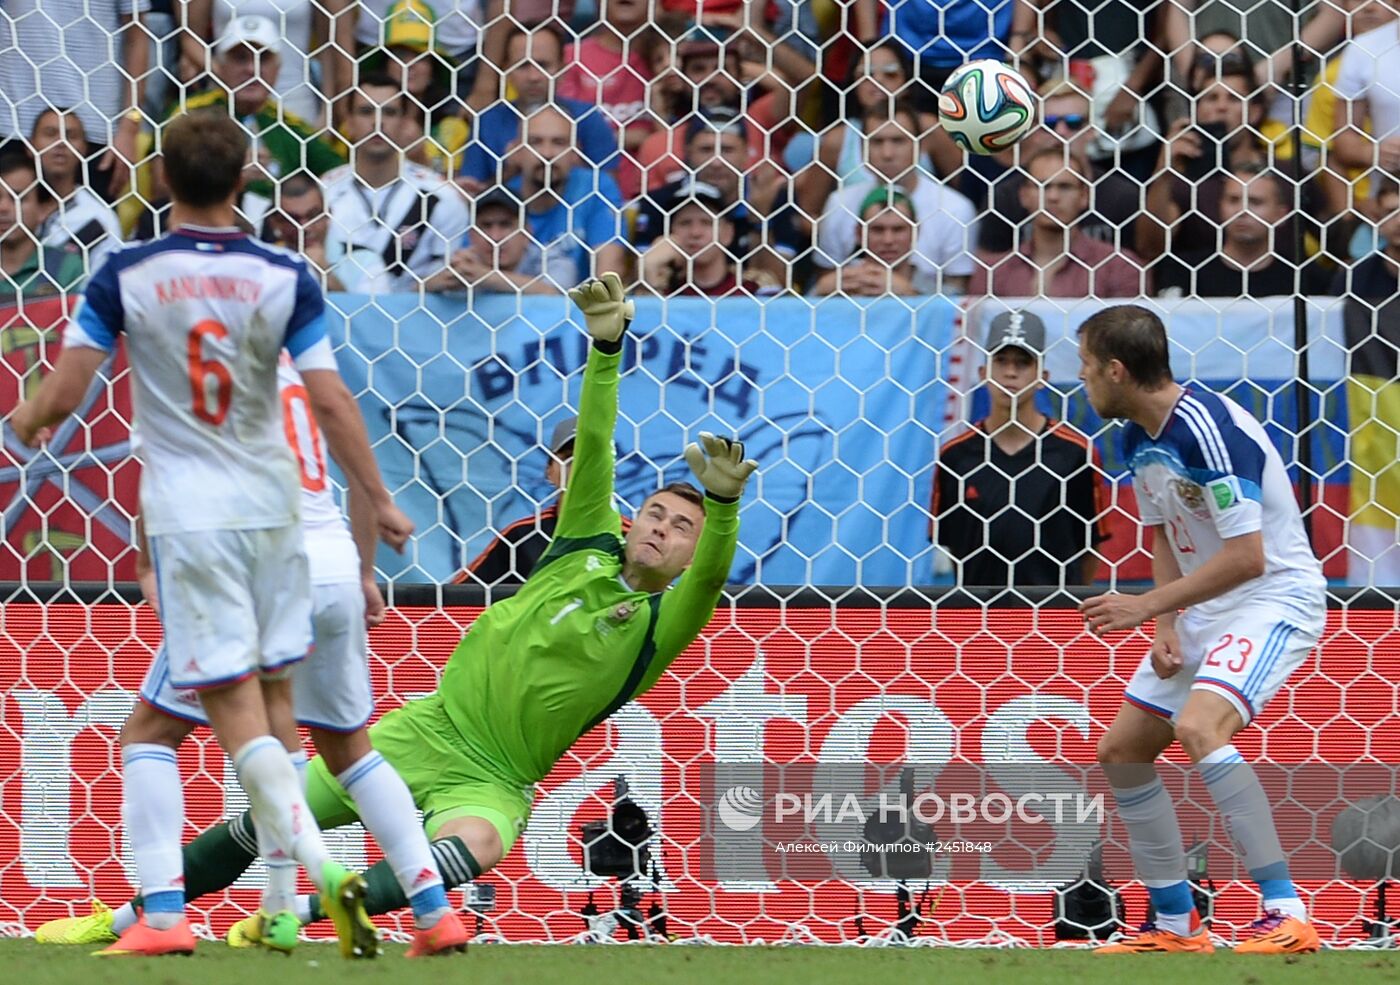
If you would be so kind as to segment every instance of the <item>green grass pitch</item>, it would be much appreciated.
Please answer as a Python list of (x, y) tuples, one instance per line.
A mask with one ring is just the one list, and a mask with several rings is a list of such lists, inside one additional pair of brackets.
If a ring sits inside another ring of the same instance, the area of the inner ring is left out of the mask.
[(1354, 951), (1277, 958), (1239, 957), (1230, 954), (1097, 957), (1083, 951), (876, 948), (648, 946), (476, 946), (466, 955), (406, 963), (402, 947), (392, 946), (377, 962), (344, 962), (330, 945), (304, 945), (291, 957), (233, 950), (205, 942), (193, 958), (98, 960), (84, 948), (41, 947), (28, 940), (0, 940), (0, 963), (6, 981), (28, 985), (186, 985), (246, 985), (276, 981), (277, 985), (356, 985), (378, 981), (402, 985), (441, 985), (446, 980), (482, 985), (536, 985), (541, 982), (635, 985), (821, 985), (843, 983), (1034, 985), (1121, 985), (1129, 979), (1133, 985), (1352, 985), (1400, 981), (1400, 952)]

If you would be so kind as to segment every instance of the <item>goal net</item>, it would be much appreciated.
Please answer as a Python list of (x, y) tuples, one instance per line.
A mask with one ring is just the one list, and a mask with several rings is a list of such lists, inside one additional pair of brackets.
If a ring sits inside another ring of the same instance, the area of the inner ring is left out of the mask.
[[(1146, 631), (1094, 637), (1074, 606), (1084, 596), (1148, 583), (1150, 555), (1114, 423), (1095, 416), (1079, 381), (1077, 327), (1110, 303), (1145, 304), (1167, 324), (1174, 376), (1227, 394), (1260, 420), (1286, 463), (1330, 587), (1324, 641), (1236, 744), (1260, 768), (1294, 872), (1327, 942), (1346, 946), (1384, 935), (1378, 897), (1400, 837), (1393, 765), (1400, 738), (1393, 657), (1400, 578), (1400, 11), (1388, 0), (1250, 6), (1225, 0), (891, 3), (513, 0), (233, 2), (176, 20), (139, 2), (92, 14), (76, 0), (0, 9), (0, 406), (8, 413), (52, 367), (85, 282), (119, 245), (169, 229), (159, 133), (175, 114), (233, 112), (252, 138), (240, 216), (250, 234), (302, 255), (327, 289), (329, 330), (390, 488), (418, 528), (406, 551), (376, 557), (391, 609), (369, 638), (380, 712), (426, 694), (481, 607), (519, 584), (553, 518), (587, 346), (564, 293), (589, 275), (617, 269), (638, 301), (623, 357), (616, 493), (625, 514), (664, 483), (690, 477), (679, 451), (702, 430), (738, 435), (761, 466), (744, 503), (732, 582), (709, 629), (653, 688), (579, 741), (538, 789), (528, 825), (505, 861), (458, 896), (484, 938), (1035, 944), (1102, 936), (1148, 915), (1094, 751), (1151, 639)], [(80, 408), (37, 452), (4, 433), (0, 638), (0, 927), (15, 932), (131, 894), (135, 873), (122, 828), (119, 732), (161, 633), (134, 583), (138, 485), (128, 367), (120, 348)], [(1031, 131), (998, 156), (967, 156), (938, 125), (937, 92), (953, 68), (986, 57), (1014, 66), (1038, 94)], [(1227, 942), (1257, 916), (1259, 901), (1200, 780), (1174, 750), (1161, 770), (1179, 804), (1198, 898)], [(189, 837), (247, 804), (213, 740), (199, 734), (182, 749)], [(199, 922), (215, 935), (256, 906), (260, 864), (228, 891), (198, 901)], [(1006, 332), (1035, 362), (1013, 401), (987, 353)], [(357, 866), (379, 857), (355, 826), (332, 834), (334, 852)]]

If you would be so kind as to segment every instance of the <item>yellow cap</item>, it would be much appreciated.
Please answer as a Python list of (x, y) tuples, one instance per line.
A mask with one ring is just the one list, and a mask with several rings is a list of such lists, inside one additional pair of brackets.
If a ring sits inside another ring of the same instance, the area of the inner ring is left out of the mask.
[(433, 28), (437, 15), (431, 6), (421, 0), (399, 0), (388, 9), (386, 21), (385, 47), (406, 47), (421, 51), (429, 51), (433, 46)]

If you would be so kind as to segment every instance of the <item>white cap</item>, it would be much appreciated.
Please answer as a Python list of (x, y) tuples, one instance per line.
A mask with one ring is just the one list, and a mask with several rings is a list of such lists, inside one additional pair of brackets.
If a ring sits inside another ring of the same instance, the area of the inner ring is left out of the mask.
[(264, 49), (276, 53), (280, 50), (281, 35), (277, 26), (271, 19), (261, 16), (252, 15), (236, 17), (230, 21), (216, 43), (215, 53), (222, 56), (237, 46), (243, 45)]

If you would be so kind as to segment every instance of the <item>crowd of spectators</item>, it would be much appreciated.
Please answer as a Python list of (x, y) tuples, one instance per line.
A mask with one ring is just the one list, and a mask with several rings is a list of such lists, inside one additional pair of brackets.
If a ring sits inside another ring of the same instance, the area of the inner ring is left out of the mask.
[[(254, 136), (244, 213), (256, 234), (307, 254), (330, 287), (359, 292), (558, 292), (609, 269), (660, 295), (972, 294), (1074, 296), (1281, 294), (1333, 284), (1339, 272), (1385, 248), (1376, 176), (1400, 173), (1400, 0), (1332, 0), (1308, 6), (1298, 40), (1286, 4), (1262, 2), (1243, 14), (1228, 0), (1116, 0), (1093, 12), (1083, 0), (940, 0), (936, 2), (671, 0), (197, 0), (177, 6), (146, 0), (16, 0), (0, 17), (0, 153), (14, 177), (24, 162), (36, 177), (7, 204), (6, 270), (20, 253), (11, 240), (31, 238), (29, 292), (70, 287), (73, 254), (88, 273), (117, 242), (160, 232), (165, 205), (158, 155), (161, 123), (180, 112), (231, 112)], [(968, 159), (937, 126), (936, 91), (952, 69), (973, 57), (1000, 57), (1024, 72), (1043, 97), (1040, 123), (1016, 148)], [(1309, 88), (1300, 99), (1290, 90), (1295, 59)]]
[[(1400, 0), (1327, 0), (1306, 6), (1296, 38), (1291, 7), (1275, 0), (1042, 0), (193, 0), (8, 0), (0, 10), (0, 301), (74, 290), (118, 243), (160, 234), (168, 208), (159, 156), (163, 123), (184, 112), (232, 114), (252, 137), (241, 209), (249, 233), (305, 256), (328, 290), (360, 293), (557, 294), (608, 270), (656, 297), (985, 295), (1028, 298), (1255, 297), (1338, 291), (1393, 319), (1400, 248)], [(934, 531), (939, 543), (975, 570), (977, 545), (958, 541), (986, 518), (956, 515), (953, 491), (989, 461), (1002, 474), (1035, 464), (1010, 501), (1034, 514), (1020, 497), (1056, 469), (1079, 477), (1058, 564), (1087, 581), (1101, 531), (1093, 525), (1092, 447), (1030, 406), (1043, 374), (1037, 328), (1001, 326), (985, 380), (996, 392), (991, 416), (945, 450)], [(1041, 97), (1038, 124), (1017, 145), (992, 156), (966, 156), (937, 125), (937, 93), (951, 71), (972, 58), (999, 58), (1023, 73)]]

